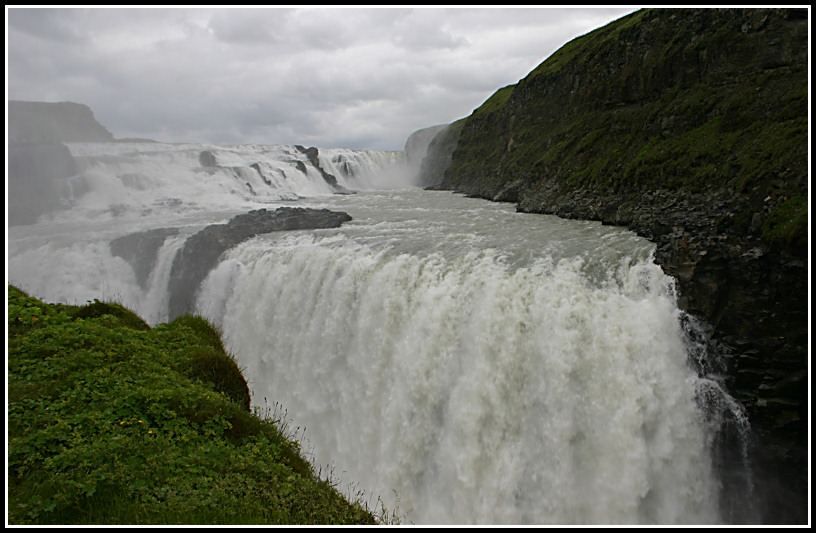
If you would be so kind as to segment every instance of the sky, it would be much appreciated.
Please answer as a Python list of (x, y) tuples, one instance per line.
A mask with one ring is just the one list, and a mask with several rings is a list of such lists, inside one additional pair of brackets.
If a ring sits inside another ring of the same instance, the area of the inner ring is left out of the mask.
[(95, 116), (116, 138), (139, 137), (160, 141), (229, 144), (300, 144), (308, 146), (370, 150), (402, 150), (410, 133), (423, 128), (452, 122), (468, 115), (498, 89), (517, 82), (565, 43), (634, 11), (637, 7), (362, 8), (312, 8), (172, 7), (38, 8), (6, 6), (6, 100), (81, 102), (91, 108)]

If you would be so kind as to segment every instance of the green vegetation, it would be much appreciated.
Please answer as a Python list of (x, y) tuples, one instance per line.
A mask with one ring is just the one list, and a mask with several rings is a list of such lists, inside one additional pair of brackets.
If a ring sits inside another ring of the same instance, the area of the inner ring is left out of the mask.
[(493, 199), (501, 197), (511, 188), (529, 209), (545, 209), (575, 191), (594, 195), (598, 204), (611, 197), (636, 201), (645, 193), (663, 191), (677, 194), (677, 198), (726, 196), (740, 199), (732, 208), (736, 219), (750, 220), (755, 214), (761, 217), (762, 237), (767, 245), (797, 245), (807, 241), (808, 107), (807, 32), (802, 13), (784, 15), (774, 11), (643, 9), (567, 43), (516, 84), (500, 89), (463, 122), (461, 134), (441, 187)]
[(782, 203), (771, 212), (762, 227), (762, 235), (767, 242), (778, 243), (789, 246), (794, 245), (801, 249), (806, 249), (808, 234), (807, 198), (803, 196), (797, 196)]
[(335, 481), (322, 479), (306, 459), (285, 421), (249, 410), (248, 388), (236, 362), (223, 348), (219, 332), (203, 318), (188, 316), (151, 328), (123, 306), (96, 301), (82, 307), (46, 304), (9, 285), (8, 292), (8, 524), (36, 524), (374, 524), (386, 514), (375, 516), (360, 498), (351, 504), (337, 489)]
[[(634, 29), (642, 20), (647, 11), (639, 10), (607, 25), (582, 36), (578, 37), (567, 43), (555, 52), (531, 72), (530, 76), (536, 76), (543, 73), (556, 73), (566, 66), (578, 60), (585, 60), (589, 57), (595, 55), (595, 51), (605, 46), (610, 42), (615, 42), (626, 38), (626, 34)], [(588, 45), (594, 47), (588, 50)]]
[(478, 108), (474, 110), (473, 117), (477, 117), (491, 113), (498, 110), (502, 110), (513, 91), (515, 85), (509, 85), (500, 89), (490, 97)]

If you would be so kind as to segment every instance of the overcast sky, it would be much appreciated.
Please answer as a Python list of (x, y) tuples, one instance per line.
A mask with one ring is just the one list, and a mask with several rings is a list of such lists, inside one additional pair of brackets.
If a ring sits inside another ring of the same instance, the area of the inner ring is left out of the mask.
[(517, 82), (563, 44), (637, 9), (633, 8), (401, 8), (265, 8), (108, 8), (72, 9), (7, 7), (7, 99), (35, 101), (72, 101), (88, 105), (98, 120), (118, 138), (144, 137), (167, 142), (298, 144), (330, 148), (401, 150), (412, 131), (466, 117), (500, 87)]

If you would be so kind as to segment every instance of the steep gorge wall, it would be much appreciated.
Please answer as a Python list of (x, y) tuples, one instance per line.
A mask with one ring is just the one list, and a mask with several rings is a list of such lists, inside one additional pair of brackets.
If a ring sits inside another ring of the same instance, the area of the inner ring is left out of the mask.
[(520, 210), (627, 226), (657, 244), (656, 260), (677, 280), (681, 306), (710, 325), (724, 355), (729, 391), (747, 408), (757, 440), (751, 458), (757, 469), (774, 473), (779, 486), (767, 481), (765, 521), (802, 521), (807, 512), (807, 482), (809, 350), (808, 341), (808, 11), (787, 9), (660, 9), (639, 11), (565, 45), (517, 84), (503, 88), (457, 126), (458, 139), (438, 137), (429, 148), (429, 156), (439, 162), (451, 157), (446, 170), (426, 172), (423, 179), (435, 188), (448, 189), (493, 200), (517, 202)]

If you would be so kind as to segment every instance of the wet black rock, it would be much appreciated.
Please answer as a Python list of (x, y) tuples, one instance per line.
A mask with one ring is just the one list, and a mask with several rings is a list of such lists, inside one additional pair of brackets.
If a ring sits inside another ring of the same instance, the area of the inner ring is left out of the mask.
[(177, 235), (180, 231), (176, 228), (161, 228), (127, 235), (116, 239), (110, 242), (110, 248), (113, 255), (125, 259), (131, 266), (141, 287), (146, 288), (149, 276), (154, 268), (159, 250), (169, 236)]
[(169, 281), (169, 310), (170, 320), (193, 310), (196, 295), (201, 283), (218, 261), (222, 254), (237, 245), (257, 235), (278, 231), (335, 228), (352, 219), (347, 213), (318, 209), (282, 207), (272, 211), (262, 209), (235, 216), (228, 223), (210, 225), (188, 238), (183, 248), (178, 251), (174, 260)]

